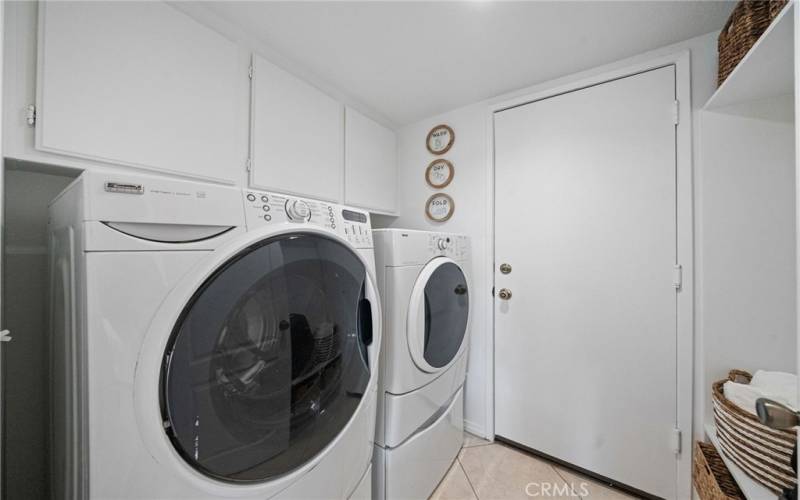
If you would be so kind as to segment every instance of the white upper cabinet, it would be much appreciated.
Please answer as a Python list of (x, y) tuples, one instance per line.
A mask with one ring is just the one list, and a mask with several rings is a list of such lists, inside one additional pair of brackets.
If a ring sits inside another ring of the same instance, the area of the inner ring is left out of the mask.
[(344, 171), (344, 109), (343, 105), (315, 88), (258, 56), (253, 55), (252, 116), (253, 121), (251, 130), (252, 160), (250, 179), (251, 187), (308, 196), (329, 201), (341, 201), (343, 197)]
[(202, 178), (232, 182), (241, 176), (244, 151), (236, 152), (235, 131), (239, 117), (236, 112), (236, 86), (243, 76), (237, 73), (237, 45), (166, 4), (159, 2), (40, 2), (36, 148), (48, 152)]
[(345, 203), (381, 212), (395, 213), (397, 192), (396, 185), (397, 164), (396, 147), (396, 136), (394, 132), (348, 107), (346, 111), (345, 128)]

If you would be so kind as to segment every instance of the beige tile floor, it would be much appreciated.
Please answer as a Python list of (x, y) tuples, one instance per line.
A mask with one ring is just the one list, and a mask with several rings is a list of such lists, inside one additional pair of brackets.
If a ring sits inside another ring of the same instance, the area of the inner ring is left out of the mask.
[(522, 451), (499, 443), (491, 443), (470, 434), (465, 434), (464, 446), (453, 465), (432, 496), (430, 500), (496, 500), (537, 498), (542, 499), (564, 499), (621, 500), (635, 498)]

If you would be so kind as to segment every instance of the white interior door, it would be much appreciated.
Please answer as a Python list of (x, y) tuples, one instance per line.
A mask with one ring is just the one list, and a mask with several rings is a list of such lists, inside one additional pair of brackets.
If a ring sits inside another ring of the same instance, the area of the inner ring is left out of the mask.
[[(495, 299), (496, 431), (497, 435), (637, 489), (666, 498), (676, 498), (676, 458), (671, 445), (676, 425), (676, 294), (673, 281), (676, 258), (676, 195), (675, 66), (668, 66), (498, 112), (495, 116), (496, 288), (512, 291), (509, 299)], [(505, 262), (512, 267), (507, 275), (498, 269)]]

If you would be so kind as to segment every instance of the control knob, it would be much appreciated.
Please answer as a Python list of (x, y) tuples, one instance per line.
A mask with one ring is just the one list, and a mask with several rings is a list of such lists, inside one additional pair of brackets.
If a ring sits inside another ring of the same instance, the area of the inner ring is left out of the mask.
[(299, 200), (287, 200), (285, 210), (290, 219), (298, 221), (305, 221), (310, 219), (310, 209), (306, 202)]
[(447, 249), (449, 245), (449, 239), (440, 238), (437, 242), (437, 248), (442, 251)]

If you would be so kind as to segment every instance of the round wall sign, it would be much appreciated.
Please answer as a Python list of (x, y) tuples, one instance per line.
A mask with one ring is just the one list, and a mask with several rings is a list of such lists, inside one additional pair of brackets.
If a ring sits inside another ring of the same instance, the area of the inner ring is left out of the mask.
[(430, 153), (437, 155), (443, 154), (450, 150), (455, 140), (455, 135), (453, 129), (447, 125), (441, 124), (433, 128), (429, 133), (426, 140), (426, 146)]
[(452, 217), (454, 210), (454, 201), (449, 195), (442, 193), (438, 193), (431, 196), (426, 203), (426, 216), (431, 220), (437, 222), (444, 222)]
[(452, 163), (445, 159), (436, 159), (429, 164), (426, 170), (425, 175), (426, 181), (431, 187), (439, 189), (443, 188), (450, 184), (454, 176), (454, 168)]

